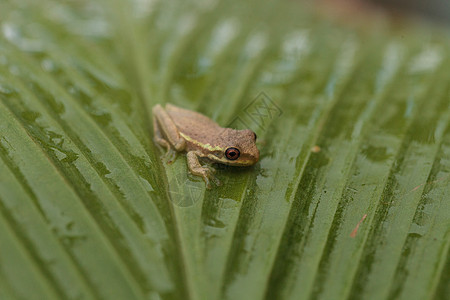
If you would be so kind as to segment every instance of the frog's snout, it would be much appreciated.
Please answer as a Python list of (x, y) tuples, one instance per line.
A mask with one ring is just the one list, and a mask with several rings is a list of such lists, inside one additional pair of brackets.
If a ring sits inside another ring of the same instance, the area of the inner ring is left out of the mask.
[(254, 163), (257, 163), (259, 161), (260, 155), (259, 149), (256, 148), (255, 154), (254, 157)]

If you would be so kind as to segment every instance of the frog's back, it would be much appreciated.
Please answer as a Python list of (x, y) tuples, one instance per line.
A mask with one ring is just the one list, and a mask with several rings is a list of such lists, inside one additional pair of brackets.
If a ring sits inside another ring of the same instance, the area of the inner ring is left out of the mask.
[(210, 142), (211, 137), (218, 134), (222, 128), (216, 123), (209, 118), (197, 112), (181, 108), (170, 104), (166, 104), (165, 109), (177, 127), (179, 131), (188, 136), (198, 141), (207, 143)]

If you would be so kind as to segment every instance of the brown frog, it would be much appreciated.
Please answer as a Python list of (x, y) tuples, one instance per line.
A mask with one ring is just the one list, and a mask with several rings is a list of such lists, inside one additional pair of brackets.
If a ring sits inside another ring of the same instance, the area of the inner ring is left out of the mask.
[(167, 148), (167, 156), (169, 156), (169, 162), (173, 160), (176, 152), (187, 152), (187, 161), (190, 172), (194, 175), (203, 177), (206, 184), (207, 188), (211, 187), (210, 181), (214, 180), (218, 185), (219, 183), (212, 174), (215, 170), (211, 168), (203, 166), (199, 163), (199, 158), (206, 158), (213, 162), (234, 166), (249, 166), (255, 164), (259, 159), (259, 151), (256, 146), (256, 134), (250, 130), (236, 130), (229, 128), (223, 128), (207, 117), (199, 113), (168, 104), (164, 108), (158, 104), (152, 108), (153, 117), (154, 137), (155, 142), (159, 145)]

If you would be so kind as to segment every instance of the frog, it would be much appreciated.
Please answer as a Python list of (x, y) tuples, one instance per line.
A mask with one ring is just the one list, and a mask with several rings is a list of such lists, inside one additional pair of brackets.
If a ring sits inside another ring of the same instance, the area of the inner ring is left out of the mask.
[(199, 160), (206, 160), (210, 162), (232, 166), (248, 167), (256, 164), (259, 160), (260, 153), (256, 145), (257, 135), (250, 129), (239, 130), (230, 128), (225, 128), (220, 126), (210, 118), (200, 113), (179, 107), (169, 103), (164, 107), (159, 104), (155, 105), (152, 110), (154, 137), (154, 142), (159, 146), (167, 149), (166, 156), (169, 164), (173, 162), (178, 153), (186, 152), (187, 163), (190, 173), (196, 176), (202, 177), (208, 190), (212, 187), (211, 182), (213, 182), (217, 185), (221, 185), (220, 181), (214, 176), (216, 170), (210, 166), (201, 164)]

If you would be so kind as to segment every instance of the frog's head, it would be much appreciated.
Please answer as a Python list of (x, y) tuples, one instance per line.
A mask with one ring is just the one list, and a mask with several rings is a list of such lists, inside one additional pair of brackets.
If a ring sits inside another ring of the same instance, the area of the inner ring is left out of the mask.
[(221, 151), (217, 151), (214, 155), (208, 156), (214, 161), (233, 166), (249, 166), (255, 164), (259, 159), (259, 151), (256, 146), (256, 134), (252, 131), (247, 129), (245, 130), (236, 130), (227, 128), (225, 132), (221, 136)]

